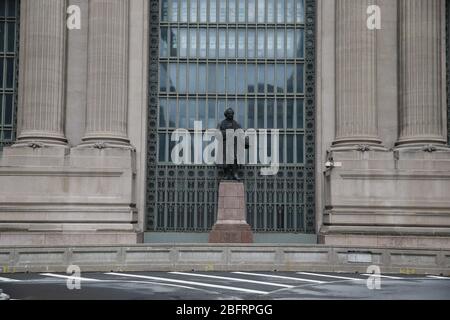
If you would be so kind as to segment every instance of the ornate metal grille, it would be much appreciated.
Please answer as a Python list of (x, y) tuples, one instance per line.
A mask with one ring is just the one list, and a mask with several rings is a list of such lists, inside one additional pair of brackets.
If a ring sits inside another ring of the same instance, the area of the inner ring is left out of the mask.
[(16, 122), (18, 74), (18, 60), (19, 38), (19, 14), (20, 2), (16, 0), (0, 0), (0, 148), (6, 145), (10, 145), (15, 141), (16, 131)]
[[(280, 128), (282, 135), (283, 151), (280, 170), (277, 176), (260, 176), (258, 166), (245, 166), (240, 172), (240, 176), (245, 179), (247, 198), (247, 220), (256, 232), (286, 232), (315, 233), (314, 189), (315, 125), (314, 121), (315, 99), (315, 0), (219, 0), (215, 1), (193, 0), (151, 0), (150, 5), (150, 51), (147, 201), (147, 229), (153, 231), (201, 232), (209, 230), (215, 221), (219, 171), (213, 166), (175, 166), (168, 161), (170, 147), (169, 134), (175, 127), (191, 128), (193, 120), (204, 120), (211, 128), (216, 125), (225, 106), (234, 106), (239, 121), (247, 128)], [(203, 82), (202, 77), (209, 76), (211, 66), (216, 78), (225, 82), (222, 92), (216, 87), (220, 81), (214, 82), (214, 90), (210, 91), (211, 79)], [(250, 34), (254, 39), (254, 52), (250, 52)], [(239, 86), (241, 74), (245, 74), (245, 86)], [(250, 84), (250, 75), (255, 72), (255, 85)], [(225, 81), (225, 73), (228, 80), (232, 74), (237, 83)], [(289, 39), (299, 39), (295, 48)], [(263, 75), (265, 81), (261, 83), (259, 73)], [(290, 71), (294, 72), (292, 77), (286, 76)], [(271, 76), (275, 85), (269, 85)], [(227, 38), (222, 42), (221, 33)], [(216, 46), (209, 46), (215, 40)], [(265, 44), (259, 47), (256, 42)], [(214, 50), (212, 57), (210, 49)]]

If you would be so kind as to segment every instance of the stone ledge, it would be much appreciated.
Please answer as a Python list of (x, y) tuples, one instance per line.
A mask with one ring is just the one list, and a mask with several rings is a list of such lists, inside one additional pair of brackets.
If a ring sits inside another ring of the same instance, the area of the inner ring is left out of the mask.
[(104, 246), (78, 246), (74, 247), (52, 246), (46, 247), (30, 246), (0, 247), (0, 269), (4, 272), (65, 272), (69, 265), (78, 265), (83, 272), (94, 271), (102, 272), (111, 271), (188, 271), (192, 270), (203, 271), (301, 271), (344, 272), (366, 272), (368, 265), (378, 265), (383, 273), (450, 274), (450, 250), (432, 250), (412, 248), (407, 249), (379, 248), (355, 246), (299, 245), (280, 245), (208, 244), (202, 245), (194, 244), (160, 244), (162, 245)]

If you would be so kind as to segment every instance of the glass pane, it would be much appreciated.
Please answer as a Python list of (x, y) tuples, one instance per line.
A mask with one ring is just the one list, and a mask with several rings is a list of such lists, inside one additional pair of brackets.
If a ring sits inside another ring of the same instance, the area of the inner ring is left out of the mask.
[(236, 30), (230, 30), (229, 28), (228, 33), (228, 58), (235, 58), (236, 56)]
[(217, 77), (217, 93), (225, 93), (225, 64), (218, 64)]
[(235, 0), (228, 0), (229, 2), (228, 1), (229, 8), (228, 12), (229, 16), (229, 22), (231, 23), (235, 23), (236, 21), (236, 4)]
[(258, 0), (257, 5), (258, 3), (258, 23), (264, 23), (265, 21), (265, 0)]
[(239, 7), (238, 14), (238, 22), (241, 23), (245, 23), (246, 21), (246, 4), (245, 0), (238, 0), (238, 9)]
[(256, 31), (253, 29), (249, 29), (248, 32), (248, 58), (255, 58), (256, 56)]
[(167, 125), (167, 120), (166, 122), (167, 116), (167, 101), (165, 98), (161, 98), (159, 101), (159, 107), (160, 105), (159, 112), (159, 125), (161, 128), (165, 128)]
[(264, 58), (265, 52), (264, 54), (265, 42), (265, 30), (263, 29), (259, 29), (258, 32), (258, 52), (257, 57), (260, 58)]
[(297, 128), (302, 129), (304, 128), (304, 104), (303, 100), (299, 100), (296, 100), (297, 108), (297, 113), (296, 117), (297, 121)]
[(271, 59), (275, 58), (275, 34), (274, 30), (267, 30), (267, 58)]
[(227, 77), (227, 93), (231, 94), (235, 94), (236, 90), (236, 65), (232, 64), (229, 64), (227, 70), (228, 68)]
[(286, 33), (287, 38), (286, 42), (287, 52), (287, 58), (290, 59), (294, 58), (295, 56), (295, 45), (294, 30), (292, 29), (288, 29)]
[(176, 125), (177, 115), (177, 104), (176, 99), (169, 99), (168, 103), (169, 105), (169, 127), (174, 128), (176, 128), (177, 124)]
[(257, 92), (256, 91), (257, 82), (256, 69), (256, 65), (254, 64), (248, 64), (247, 67), (247, 78), (248, 84), (247, 89), (249, 93)]
[(160, 91), (162, 92), (166, 92), (167, 90), (167, 64), (165, 63), (161, 63), (160, 66), (160, 72), (159, 70), (160, 78)]
[(275, 92), (276, 81), (275, 80), (275, 65), (273, 64), (268, 64), (267, 66), (266, 79), (267, 87), (267, 91), (268, 93), (272, 93)]
[(12, 118), (13, 110), (13, 95), (11, 94), (6, 94), (5, 97), (5, 115), (4, 124), (10, 126), (13, 124)]
[(214, 23), (218, 22), (217, 21), (217, 11), (216, 0), (210, 0), (209, 3), (209, 11), (210, 9), (209, 18), (209, 22)]
[(264, 114), (265, 112), (265, 104), (263, 99), (258, 99), (257, 104), (257, 128), (265, 128)]
[(245, 30), (241, 29), (239, 29), (238, 32), (238, 58), (246, 58), (245, 51), (245, 46), (246, 42), (245, 35)]
[(216, 64), (209, 64), (208, 69), (208, 93), (215, 93), (216, 91)]
[(159, 134), (159, 161), (162, 162), (166, 162), (166, 135), (164, 134)]
[(286, 104), (286, 118), (287, 122), (286, 124), (286, 128), (294, 128), (294, 100), (292, 99), (287, 99)]
[(186, 58), (188, 55), (188, 33), (187, 29), (183, 28), (182, 27), (179, 31), (180, 41), (180, 57), (182, 58)]
[(196, 114), (197, 116), (197, 112), (196, 110), (197, 104), (195, 99), (190, 99), (189, 102), (189, 114), (188, 129), (193, 129), (194, 127), (194, 121), (197, 119)]
[(304, 56), (304, 30), (302, 29), (300, 30), (296, 30), (296, 57), (299, 58), (303, 58)]
[(297, 135), (297, 157), (296, 162), (299, 163), (304, 163), (304, 136), (302, 135)]
[(294, 64), (287, 64), (286, 67), (287, 88), (287, 93), (294, 93), (294, 86), (295, 72), (295, 68)]
[(196, 74), (196, 64), (191, 64), (193, 63), (189, 64), (189, 79), (188, 83), (189, 93), (194, 94), (196, 93), (196, 82), (197, 78)]
[(199, 54), (200, 58), (206, 58), (207, 54), (207, 40), (206, 29), (200, 29), (199, 38), (200, 36), (199, 43)]
[(274, 128), (274, 117), (275, 107), (275, 103), (274, 99), (267, 99), (267, 128), (270, 129)]
[(176, 64), (168, 64), (169, 70), (169, 80), (170, 92), (176, 92), (177, 76)]
[(226, 58), (226, 42), (227, 44), (226, 37), (226, 30), (222, 29), (219, 29), (219, 58)]
[(188, 14), (187, 1), (183, 0), (181, 1), (180, 16), (180, 22), (184, 23), (188, 22)]
[(209, 29), (209, 50), (208, 57), (211, 58), (216, 58), (217, 52), (216, 47), (217, 49), (217, 31), (214, 29)]
[(290, 134), (289, 133), (286, 137), (286, 145), (287, 157), (286, 162), (292, 164), (290, 163), (294, 163), (294, 136)]
[(240, 124), (242, 128), (245, 128), (245, 100), (243, 99), (238, 99), (237, 102), (237, 111), (236, 109), (237, 115), (237, 120), (239, 124)]
[(203, 64), (199, 64), (198, 75), (198, 92), (201, 93), (206, 93), (206, 75), (207, 73), (206, 64), (201, 63)]
[(181, 93), (186, 93), (187, 91), (186, 85), (187, 83), (187, 65), (183, 63), (184, 64), (179, 64), (179, 68), (178, 87), (178, 92)]
[(277, 22), (280, 23), (284, 23), (285, 15), (285, 11), (284, 0), (277, 0)]
[(253, 99), (249, 99), (248, 102), (247, 121), (248, 119), (248, 128), (255, 128), (255, 100)]
[(284, 161), (284, 157), (285, 149), (284, 140), (285, 142), (284, 136), (285, 135), (281, 134), (279, 136), (279, 163), (283, 163)]
[(207, 124), (207, 120), (206, 111), (207, 113), (206, 99), (198, 99), (198, 120), (202, 122), (202, 128), (205, 129), (206, 129)]
[(296, 22), (299, 23), (304, 23), (304, 1), (302, 0), (296, 0)]
[(267, 7), (267, 22), (270, 23), (275, 23), (275, 1), (277, 0), (268, 0)]
[(284, 99), (278, 99), (277, 102), (276, 111), (277, 109), (277, 128), (280, 129), (284, 128), (284, 118), (285, 112), (284, 108), (285, 106)]
[(264, 65), (258, 65), (258, 93), (264, 93), (265, 81), (265, 73), (264, 69), (265, 69)]
[(161, 20), (162, 22), (166, 22), (168, 21), (169, 9), (168, 4), (169, 0), (162, 0), (161, 3)]
[(225, 0), (218, 0), (219, 2), (219, 22), (222, 23), (226, 23), (227, 11), (226, 4), (227, 6), (227, 1)]
[[(191, 0), (190, 3), (190, 17), (189, 21), (192, 23), (196, 23), (198, 20), (198, 11), (197, 0)], [(185, 1), (187, 0), (183, 0)]]
[(187, 128), (187, 104), (186, 100), (182, 99), (180, 99), (179, 102), (179, 112), (178, 110), (179, 115), (179, 119), (178, 128)]
[(195, 29), (190, 29), (190, 52), (189, 56), (192, 58), (197, 56), (197, 30)]
[(173, 22), (177, 22), (178, 20), (178, 0), (172, 0), (172, 3), (170, 15), (170, 21)]
[(207, 21), (207, 1), (205, 0), (199, 0), (200, 2), (200, 23), (206, 23)]
[(289, 23), (294, 23), (294, 16), (295, 12), (294, 5), (294, 0), (286, 0), (286, 22)]
[(303, 65), (297, 65), (296, 68), (297, 68), (296, 85), (296, 92), (298, 93), (302, 93), (304, 92), (303, 87)]
[[(164, 28), (161, 28), (160, 45), (160, 56), (163, 57), (167, 57), (168, 55), (168, 32), (167, 34), (168, 29), (166, 27), (162, 27)], [(3, 39), (3, 37), (0, 38)]]
[(171, 28), (171, 34), (170, 39), (171, 45), (170, 43), (171, 53), (171, 57), (177, 57), (178, 55), (178, 33), (176, 28)]
[(248, 23), (254, 23), (257, 21), (255, 20), (256, 14), (256, 5), (255, 0), (248, 0), (247, 13), (248, 11)]
[(245, 94), (246, 92), (246, 70), (245, 65), (241, 64), (238, 64), (237, 69), (237, 93), (240, 94)]
[(277, 64), (276, 69), (276, 85), (277, 89), (276, 92), (280, 93), (284, 93), (285, 91), (285, 65), (283, 64)]
[(211, 128), (216, 128), (216, 101), (214, 100), (208, 100), (208, 128), (213, 129)]
[(283, 29), (278, 29), (277, 32), (277, 52), (276, 57), (280, 59), (284, 59), (285, 57), (285, 41), (284, 43), (285, 37), (285, 30)]

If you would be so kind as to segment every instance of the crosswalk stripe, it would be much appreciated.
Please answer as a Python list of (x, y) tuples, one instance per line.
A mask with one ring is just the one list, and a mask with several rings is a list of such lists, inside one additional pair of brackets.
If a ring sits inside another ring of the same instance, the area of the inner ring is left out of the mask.
[(292, 285), (288, 285), (276, 283), (265, 282), (261, 281), (251, 280), (239, 278), (229, 277), (218, 276), (199, 274), (190, 273), (178, 272), (168, 272), (171, 274), (184, 275), (188, 276), (199, 277), (215, 279), (228, 280), (232, 281), (241, 282), (251, 283), (264, 285), (282, 287), (286, 288), (290, 288), (294, 287)]
[(160, 277), (148, 276), (128, 274), (118, 273), (107, 273), (105, 274), (112, 275), (126, 277), (138, 278), (154, 280), (177, 283), (187, 284), (213, 288), (224, 289), (228, 290), (245, 292), (249, 293), (262, 294), (268, 294), (269, 292), (257, 290), (243, 288), (228, 286), (217, 285), (206, 283), (190, 281), (180, 280), (168, 278)]
[(388, 276), (379, 274), (369, 274), (365, 273), (367, 274), (362, 274), (363, 276), (367, 276), (371, 277), (371, 276), (383, 278), (399, 280), (404, 279), (404, 278), (392, 276)]
[(102, 282), (103, 280), (89, 278), (72, 276), (55, 274), (51, 273), (41, 273), (42, 276), (46, 276), (50, 277), (67, 279), (76, 280), (86, 281), (97, 282)]
[(262, 274), (257, 273), (239, 272), (232, 272), (235, 274), (249, 275), (253, 276), (257, 276), (273, 278), (281, 279), (298, 281), (316, 283), (321, 284), (327, 282), (323, 281), (316, 280), (301, 278), (291, 277), (274, 275)]
[(431, 275), (427, 275), (428, 278), (443, 279), (450, 280), (450, 277), (437, 276)]
[(297, 274), (309, 275), (318, 277), (322, 277), (333, 278), (347, 280), (356, 280), (361, 281), (366, 279), (353, 278), (349, 277), (337, 276), (321, 274), (305, 272), (297, 272)]
[(5, 282), (20, 282), (20, 280), (13, 279), (9, 278), (0, 277), (0, 281)]

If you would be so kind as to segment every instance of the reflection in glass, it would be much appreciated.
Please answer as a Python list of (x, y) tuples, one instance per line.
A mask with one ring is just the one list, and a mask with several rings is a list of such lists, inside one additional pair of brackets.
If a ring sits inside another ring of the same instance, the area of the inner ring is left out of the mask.
[(294, 23), (294, 16), (295, 12), (294, 5), (294, 0), (286, 0), (286, 22), (289, 23)]
[(211, 93), (215, 93), (216, 91), (216, 64), (209, 64), (208, 67), (208, 92)]
[(279, 163), (283, 163), (284, 161), (285, 156), (284, 155), (285, 151), (285, 147), (284, 142), (285, 141), (284, 136), (285, 135), (281, 134), (279, 136)]
[(159, 112), (159, 125), (161, 128), (165, 128), (167, 125), (166, 121), (167, 105), (167, 101), (165, 98), (161, 98), (159, 102), (159, 107), (160, 105)]
[(248, 23), (255, 23), (256, 5), (255, 0), (248, 0), (247, 13), (248, 11)]
[(274, 99), (267, 99), (267, 128), (269, 129), (274, 128), (274, 116), (275, 108), (274, 103), (275, 103)]
[(230, 23), (235, 23), (236, 21), (236, 4), (235, 0), (229, 0), (228, 5), (229, 6), (228, 19)]
[(265, 110), (265, 104), (263, 99), (258, 99), (257, 102), (257, 127), (260, 128), (265, 128), (264, 116)]
[(160, 162), (165, 162), (166, 160), (166, 135), (164, 134), (159, 134), (159, 157), (158, 157)]
[(256, 91), (257, 82), (256, 69), (256, 65), (254, 64), (248, 64), (247, 67), (247, 83), (248, 81), (247, 90), (250, 93), (252, 93)]
[(304, 31), (302, 28), (301, 30), (297, 30), (295, 31), (296, 35), (296, 57), (299, 58), (303, 58), (304, 56)]
[(237, 102), (237, 120), (240, 125), (241, 123), (241, 127), (245, 128), (245, 100), (243, 99), (238, 99)]
[(176, 64), (168, 64), (169, 70), (169, 82), (170, 92), (176, 92), (176, 87), (177, 75)]
[(265, 76), (264, 65), (257, 65), (258, 69), (258, 93), (264, 93), (265, 81)]
[(245, 45), (246, 41), (245, 36), (245, 30), (243, 29), (239, 29), (238, 32), (238, 58), (245, 58)]
[(217, 103), (218, 117), (221, 118), (223, 117), (224, 113), (224, 112), (228, 107), (225, 99), (218, 99)]
[(286, 147), (287, 155), (286, 162), (289, 163), (294, 163), (294, 137), (292, 134), (288, 134), (286, 137)]
[(214, 100), (208, 100), (208, 128), (213, 129), (211, 128), (216, 128), (216, 101)]
[(267, 30), (267, 56), (270, 60), (271, 59), (275, 58), (275, 35), (274, 30), (270, 29), (271, 30)]
[(289, 59), (291, 59), (295, 57), (295, 44), (294, 29), (288, 29), (286, 33), (287, 40), (286, 38), (287, 57)]
[(187, 91), (186, 85), (187, 81), (187, 65), (185, 64), (179, 64), (179, 69), (178, 88), (178, 92), (182, 93), (186, 93)]
[(253, 29), (249, 29), (248, 32), (248, 44), (247, 42), (248, 48), (248, 58), (255, 58), (256, 56), (256, 31)]
[(192, 58), (197, 56), (197, 34), (196, 29), (190, 29), (190, 52), (189, 56)]
[(303, 0), (296, 0), (296, 22), (301, 24), (304, 23), (304, 4)]
[(199, 34), (199, 54), (200, 58), (206, 58), (207, 54), (207, 44), (206, 33), (206, 29), (200, 29)]
[(209, 29), (209, 50), (208, 57), (211, 58), (216, 58), (217, 52), (216, 50), (217, 46), (217, 42), (216, 35), (217, 31), (214, 29)]
[(196, 65), (191, 63), (191, 64), (187, 65), (189, 66), (189, 79), (188, 83), (189, 93), (196, 93), (196, 77), (197, 79), (196, 72)]
[(190, 3), (190, 17), (189, 21), (192, 23), (196, 23), (197, 21), (197, 0), (191, 0)]
[(226, 0), (218, 0), (219, 2), (219, 22), (222, 23), (226, 23), (227, 12), (226, 3), (227, 5)]
[(160, 91), (162, 92), (166, 92), (167, 90), (167, 64), (165, 63), (160, 63), (160, 72), (159, 70), (160, 78)]
[(278, 99), (277, 102), (276, 111), (277, 109), (277, 128), (280, 129), (284, 128), (284, 119), (285, 111), (284, 104), (285, 106), (284, 99)]
[(277, 89), (276, 92), (279, 93), (284, 93), (285, 91), (285, 65), (283, 64), (277, 64), (276, 71), (276, 85)]
[(181, 1), (180, 16), (180, 22), (184, 23), (188, 22), (188, 18), (187, 16), (188, 14), (187, 1), (183, 0)]
[(304, 128), (304, 101), (299, 99), (297, 101), (296, 99), (297, 109), (297, 117), (296, 115), (297, 123), (297, 128), (302, 129)]
[(189, 102), (189, 114), (188, 129), (193, 129), (194, 127), (194, 122), (196, 119), (196, 100), (194, 99), (190, 99)]
[(246, 17), (246, 2), (242, 0), (238, 0), (238, 4), (239, 8), (238, 13), (238, 22), (241, 23), (245, 23)]
[(163, 57), (167, 57), (168, 55), (168, 49), (169, 45), (168, 40), (168, 30), (166, 27), (162, 27), (161, 30), (161, 39), (160, 44), (161, 42), (160, 49), (160, 56)]
[(275, 1), (277, 0), (268, 0), (267, 7), (267, 22), (270, 23), (275, 23)]
[(267, 87), (267, 91), (268, 93), (272, 93), (275, 92), (276, 81), (275, 78), (275, 65), (273, 64), (267, 64), (266, 81)]
[(286, 104), (286, 121), (287, 119), (286, 127), (289, 128), (293, 128), (294, 126), (294, 100), (292, 99), (287, 99)]
[(235, 58), (236, 56), (236, 30), (228, 29), (228, 58)]
[(206, 65), (202, 63), (198, 65), (198, 93), (206, 93), (206, 80), (207, 80), (206, 76), (207, 72)]
[(302, 93), (304, 92), (303, 87), (303, 65), (300, 64), (296, 66), (297, 71), (296, 82), (296, 92), (298, 93)]
[(248, 128), (256, 128), (255, 123), (255, 100), (253, 99), (249, 99), (248, 102), (248, 116), (247, 114), (248, 120)]
[(202, 125), (203, 129), (206, 129), (208, 119), (207, 118), (206, 114), (207, 108), (206, 99), (198, 99), (198, 120), (202, 122)]
[(219, 29), (219, 58), (226, 58), (226, 30), (222, 29)]
[(187, 128), (187, 105), (186, 100), (182, 99), (180, 99), (179, 102), (179, 108), (178, 112), (179, 118), (178, 128)]
[(282, 59), (286, 58), (285, 57), (285, 42), (284, 44), (285, 37), (285, 33), (284, 29), (278, 29), (277, 32), (277, 58)]
[(172, 0), (172, 5), (170, 15), (170, 21), (173, 22), (177, 22), (178, 20), (178, 0)]
[(235, 94), (236, 90), (236, 65), (234, 64), (230, 64), (232, 65), (228, 65), (227, 81), (227, 93), (231, 94)]
[(302, 135), (297, 135), (297, 157), (296, 162), (299, 163), (304, 163), (304, 136)]
[(173, 57), (177, 57), (178, 53), (178, 43), (177, 45), (178, 38), (177, 29), (175, 28), (171, 28), (170, 43), (170, 56)]
[(225, 93), (225, 64), (218, 64), (217, 67), (218, 67), (217, 72), (217, 93)]
[(279, 1), (281, 0), (277, 1), (277, 22), (280, 23), (284, 23), (285, 13), (284, 0)]
[(295, 68), (294, 64), (287, 64), (286, 67), (287, 88), (287, 93), (294, 93), (294, 86), (295, 72)]
[(246, 92), (246, 78), (245, 65), (241, 64), (238, 64), (237, 67), (237, 93), (240, 94), (245, 94)]
[(177, 104), (176, 99), (169, 99), (168, 103), (169, 105), (169, 127), (174, 128), (178, 127), (177, 126)]
[(206, 23), (207, 21), (207, 0), (199, 0), (200, 2), (200, 9), (199, 7), (200, 15), (200, 23)]
[(187, 57), (188, 53), (188, 40), (187, 29), (183, 28), (182, 27), (179, 31), (180, 41), (180, 57), (185, 58)]
[(265, 0), (258, 0), (258, 23), (264, 23), (265, 21)]
[(265, 30), (263, 29), (258, 29), (258, 46), (257, 44), (258, 50), (258, 58), (264, 58), (264, 54), (265, 40), (264, 42), (265, 34)]
[(168, 21), (169, 8), (168, 7), (168, 0), (162, 0), (161, 3), (161, 21), (163, 22)]
[(217, 13), (216, 0), (212, 0), (214, 1), (209, 1), (210, 5), (209, 3), (209, 22), (214, 23), (218, 22), (217, 21)]

